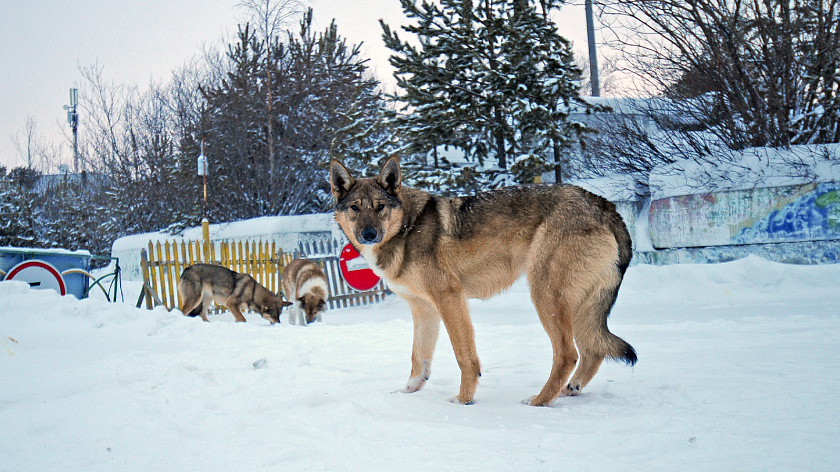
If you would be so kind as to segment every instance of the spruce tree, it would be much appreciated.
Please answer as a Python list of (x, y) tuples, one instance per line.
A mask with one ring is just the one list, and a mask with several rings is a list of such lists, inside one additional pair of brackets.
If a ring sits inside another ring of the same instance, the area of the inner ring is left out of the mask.
[[(241, 28), (238, 40), (228, 51), (229, 69), (227, 77), (214, 86), (205, 87), (204, 94), (208, 105), (202, 127), (207, 137), (207, 152), (211, 162), (211, 182), (213, 186), (211, 210), (228, 219), (284, 214), (294, 214), (325, 210), (329, 205), (327, 177), (329, 157), (336, 157), (365, 165), (382, 154), (389, 141), (381, 122), (385, 102), (378, 91), (378, 82), (368, 74), (366, 60), (362, 58), (360, 45), (351, 45), (339, 35), (335, 22), (320, 33), (312, 29), (313, 14), (311, 8), (303, 16), (296, 32), (287, 32), (286, 40), (271, 42), (271, 61), (265, 61), (264, 41), (257, 37), (247, 25)], [(264, 117), (265, 87), (271, 87), (273, 132), (267, 133)], [(268, 139), (274, 140), (273, 146), (279, 166), (272, 172)], [(270, 75), (265, 73), (266, 64), (275, 69)]]
[(34, 184), (40, 176), (37, 172), (27, 168), (16, 168), (9, 171), (4, 167), (0, 165), (0, 246), (31, 247), (43, 246), (44, 242), (37, 234), (41, 213), (35, 202)]
[(478, 147), (473, 147), (474, 126), (477, 111), (476, 102), (485, 101), (485, 97), (478, 88), (480, 84), (475, 81), (476, 44), (471, 11), (464, 14), (463, 9), (471, 10), (470, 1), (441, 0), (440, 4), (424, 2), (419, 6), (410, 0), (401, 0), (405, 14), (410, 19), (415, 20), (416, 24), (402, 27), (406, 32), (416, 35), (420, 42), (420, 48), (403, 39), (385, 23), (381, 22), (386, 46), (396, 53), (389, 60), (395, 68), (396, 85), (403, 91), (390, 98), (403, 104), (403, 109), (412, 111), (397, 115), (394, 121), (401, 138), (408, 143), (408, 151), (423, 154), (431, 153), (434, 158), (434, 167), (438, 168), (443, 164), (436, 158), (435, 151), (439, 146), (453, 146), (463, 150), (467, 157), (483, 163), (489, 152), (485, 142), (478, 142)]
[(501, 46), (504, 60), (499, 81), (504, 89), (516, 97), (510, 109), (511, 121), (519, 126), (512, 144), (514, 161), (511, 170), (520, 182), (531, 181), (537, 176), (554, 168), (558, 163), (554, 162), (554, 149), (566, 148), (581, 136), (584, 129), (582, 123), (569, 121), (568, 116), (572, 105), (587, 106), (579, 97), (579, 85), (577, 81), (580, 71), (575, 65), (570, 43), (558, 34), (554, 25), (547, 21), (547, 16), (538, 14), (527, 0), (512, 0), (510, 14), (505, 17), (503, 42)]
[(56, 247), (71, 250), (87, 250), (96, 255), (109, 254), (111, 242), (107, 236), (110, 231), (106, 223), (109, 216), (103, 202), (104, 186), (101, 182), (91, 181), (85, 172), (81, 174), (65, 176), (58, 181), (51, 182), (37, 197), (36, 203), (40, 210), (38, 231), (39, 237), (47, 247)]
[[(514, 182), (530, 182), (538, 175), (554, 166), (553, 150), (577, 140), (584, 127), (567, 120), (572, 103), (587, 107), (580, 98), (576, 79), (580, 72), (574, 64), (570, 43), (560, 36), (546, 14), (539, 14), (530, 0), (442, 0), (436, 3), (401, 0), (404, 12), (412, 23), (402, 29), (416, 37), (417, 41), (406, 41), (382, 22), (386, 46), (394, 52), (391, 58), (399, 91), (390, 98), (401, 107), (393, 122), (401, 138), (409, 143), (409, 150), (424, 156), (432, 155), (435, 168), (444, 168), (442, 172), (416, 170), (427, 178), (449, 181), (456, 186), (494, 187)], [(470, 163), (467, 169), (434, 159), (435, 151), (443, 146), (458, 148)]]

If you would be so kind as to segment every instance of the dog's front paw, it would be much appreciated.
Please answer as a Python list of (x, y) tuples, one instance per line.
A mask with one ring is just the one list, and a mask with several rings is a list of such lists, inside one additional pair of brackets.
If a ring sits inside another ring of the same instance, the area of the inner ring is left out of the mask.
[(534, 395), (522, 400), (522, 402), (521, 403), (526, 405), (533, 406), (550, 406), (552, 402), (544, 402), (537, 399), (538, 395)]
[(471, 398), (467, 400), (463, 400), (458, 396), (454, 396), (448, 399), (449, 403), (464, 405), (473, 405), (475, 400)]
[(425, 383), (428, 377), (424, 375), (410, 377), (406, 385), (403, 389), (399, 390), (399, 392), (404, 393), (413, 393), (421, 389)]

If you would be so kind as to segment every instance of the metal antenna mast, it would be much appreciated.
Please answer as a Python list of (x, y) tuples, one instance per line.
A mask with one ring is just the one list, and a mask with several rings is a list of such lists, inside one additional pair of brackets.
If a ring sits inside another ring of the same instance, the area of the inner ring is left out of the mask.
[(73, 153), (74, 173), (79, 174), (79, 165), (78, 142), (77, 136), (78, 122), (77, 105), (78, 107), (78, 96), (76, 88), (70, 88), (70, 106), (65, 105), (64, 108), (68, 113), (68, 123), (70, 124), (73, 135)]

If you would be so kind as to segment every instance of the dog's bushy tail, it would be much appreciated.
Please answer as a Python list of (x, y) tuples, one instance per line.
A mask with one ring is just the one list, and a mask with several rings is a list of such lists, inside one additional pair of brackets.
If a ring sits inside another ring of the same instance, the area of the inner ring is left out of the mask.
[(607, 332), (608, 344), (610, 347), (607, 357), (620, 362), (624, 362), (631, 366), (635, 365), (638, 359), (635, 349), (627, 342), (610, 332)]
[[(635, 365), (638, 359), (635, 349), (628, 343), (621, 338), (613, 334), (609, 329), (607, 325), (607, 319), (617, 297), (619, 284), (602, 292), (602, 297), (599, 298), (596, 310), (600, 324), (599, 329), (599, 338), (600, 351), (607, 357), (620, 362), (624, 362), (631, 366)], [(620, 284), (621, 275), (617, 273)]]
[(582, 195), (588, 200), (596, 214), (600, 215), (600, 221), (610, 232), (616, 240), (617, 257), (614, 262), (614, 267), (609, 267), (583, 308), (584, 316), (578, 317), (575, 330), (578, 347), (617, 361), (624, 362), (632, 366), (638, 361), (635, 349), (627, 342), (611, 333), (607, 325), (607, 320), (617, 298), (619, 288), (632, 257), (632, 241), (628, 230), (615, 205), (603, 198), (582, 189)]
[(619, 361), (625, 362), (632, 367), (638, 360), (635, 350), (631, 345), (608, 330), (606, 320), (617, 298), (619, 288), (632, 257), (632, 241), (628, 230), (623, 220), (612, 203), (608, 201), (609, 207), (605, 213), (607, 217), (607, 225), (612, 233), (616, 240), (618, 252), (618, 258), (615, 263), (618, 270), (618, 280), (614, 288), (609, 291), (609, 295), (602, 302), (602, 330), (608, 350), (607, 357)]
[[(631, 366), (635, 365), (638, 359), (635, 349), (628, 343), (621, 338), (613, 334), (609, 329), (607, 323), (608, 318), (617, 298), (620, 285), (623, 279), (624, 272), (629, 264), (629, 259), (632, 254), (628, 243), (625, 247), (619, 239), (619, 255), (613, 276), (608, 278), (599, 292), (600, 296), (594, 297), (594, 309), (596, 322), (598, 326), (595, 331), (597, 335), (597, 351), (607, 357), (620, 362), (624, 362)], [(622, 246), (628, 250), (622, 252)], [(623, 233), (627, 235), (626, 228)]]
[(609, 269), (615, 272), (601, 280), (603, 285), (595, 290), (581, 307), (579, 315), (575, 317), (574, 333), (576, 342), (580, 351), (626, 363), (632, 366), (638, 361), (635, 349), (628, 343), (614, 334), (609, 330), (607, 321), (618, 292), (620, 277), (617, 268), (613, 267)]

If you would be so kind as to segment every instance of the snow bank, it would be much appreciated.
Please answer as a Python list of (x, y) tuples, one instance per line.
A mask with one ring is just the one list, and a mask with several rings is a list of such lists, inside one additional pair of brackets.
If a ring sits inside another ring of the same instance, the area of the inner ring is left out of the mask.
[(224, 470), (273, 471), (393, 470), (654, 470), (833, 470), (840, 459), (836, 438), (840, 430), (840, 351), (836, 350), (840, 333), (840, 266), (785, 266), (753, 257), (721, 265), (638, 266), (629, 268), (610, 321), (611, 330), (631, 343), (640, 355), (636, 368), (606, 362), (581, 397), (559, 399), (551, 408), (529, 408), (518, 401), (537, 392), (548, 375), (552, 351), (522, 281), (497, 298), (470, 302), (483, 373), (473, 406), (452, 405), (445, 400), (457, 392), (460, 375), (445, 332), (441, 333), (428, 386), (414, 395), (391, 393), (402, 387), (409, 374), (412, 324), (407, 305), (395, 298), (373, 307), (326, 312), (323, 323), (304, 327), (268, 324), (257, 315), (238, 325), (229, 314), (212, 316), (210, 324), (159, 309), (147, 311), (99, 300), (75, 300), (12, 281), (0, 284), (0, 470), (183, 471)]

